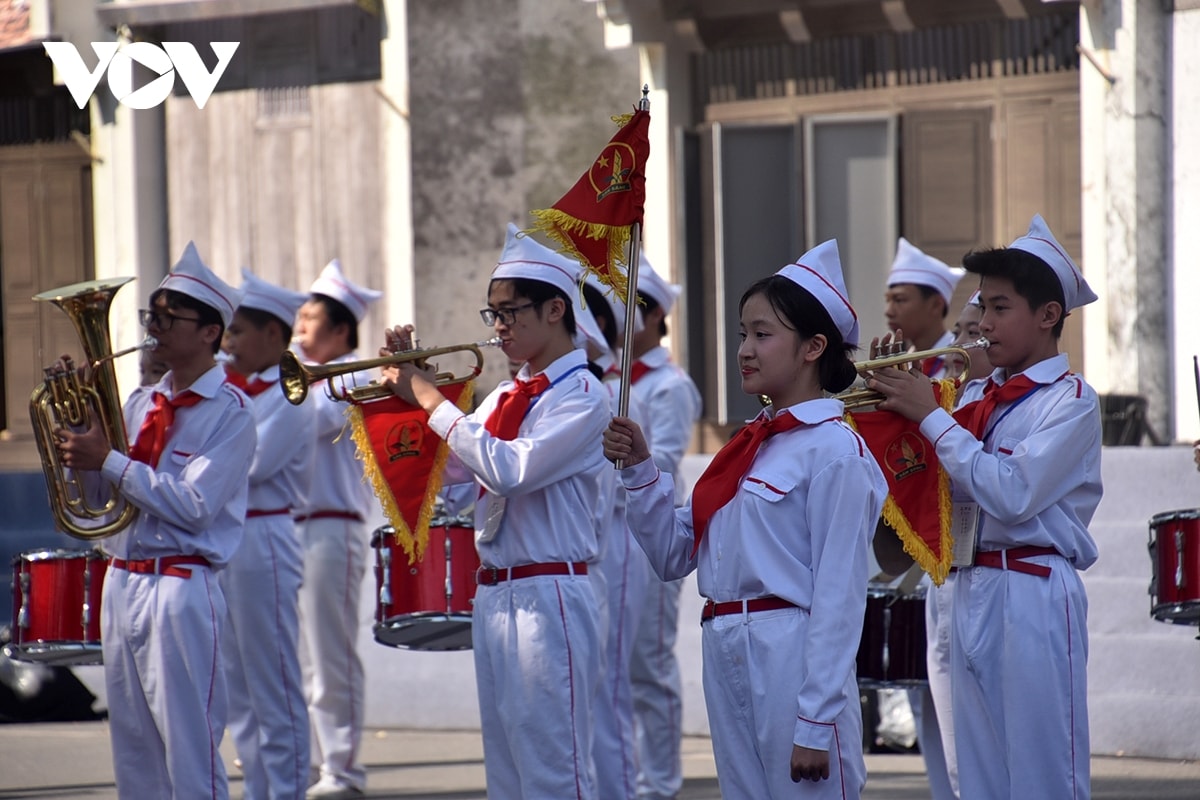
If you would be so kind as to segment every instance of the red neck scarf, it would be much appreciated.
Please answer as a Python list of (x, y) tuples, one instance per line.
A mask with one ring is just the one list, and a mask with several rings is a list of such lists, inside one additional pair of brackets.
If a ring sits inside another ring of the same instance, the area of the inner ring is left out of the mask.
[(516, 379), (513, 387), (501, 395), (496, 407), (485, 422), (485, 429), (495, 437), (504, 440), (512, 440), (517, 438), (520, 424), (528, 411), (534, 397), (538, 396), (552, 384), (544, 373), (540, 373), (527, 382)]
[(136, 439), (129, 451), (130, 459), (149, 464), (152, 468), (156, 468), (174, 420), (176, 408), (195, 406), (203, 397), (189, 390), (185, 390), (171, 400), (159, 392), (154, 392), (154, 406), (145, 417)]
[(941, 356), (925, 359), (922, 363), (922, 368), (923, 374), (927, 377), (933, 378), (936, 373), (942, 369), (945, 359)]
[(636, 383), (646, 374), (654, 369), (654, 367), (652, 367), (640, 360), (636, 360), (632, 366), (631, 371), (631, 385)]
[(781, 413), (772, 418), (763, 417), (743, 427), (714, 457), (694, 487), (692, 494), (692, 507), (694, 538), (693, 555), (699, 546), (709, 521), (715, 512), (728, 503), (734, 496), (763, 442), (772, 435), (791, 430), (804, 424), (789, 413)]
[(228, 382), (236, 386), (250, 397), (254, 397), (278, 383), (278, 379), (266, 381), (256, 377), (253, 381), (247, 381), (245, 376), (230, 367), (226, 366), (226, 377)]
[(955, 411), (953, 415), (958, 422), (978, 439), (983, 440), (989, 418), (1000, 404), (1014, 402), (1040, 385), (1022, 373), (998, 386), (990, 377), (981, 399), (967, 404)]

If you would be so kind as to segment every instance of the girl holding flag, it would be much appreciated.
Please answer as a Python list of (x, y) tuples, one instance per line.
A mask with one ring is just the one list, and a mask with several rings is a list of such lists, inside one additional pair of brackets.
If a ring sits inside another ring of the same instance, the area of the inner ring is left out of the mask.
[(736, 798), (859, 797), (866, 780), (861, 747), (862, 723), (854, 665), (865, 612), (868, 549), (887, 491), (883, 475), (860, 437), (842, 421), (843, 403), (822, 393), (845, 390), (857, 375), (849, 354), (857, 346), (859, 325), (847, 298), (836, 243), (830, 240), (747, 290), (741, 300), (739, 361), (743, 392), (770, 397), (771, 403), (717, 454), (683, 507), (675, 509), (673, 479), (656, 469), (641, 429), (627, 418), (614, 418), (605, 434), (605, 456), (624, 465), (620, 477), (627, 490), (627, 520), (657, 574), (670, 581), (697, 570), (699, 591), (707, 598), (702, 615), (705, 696), (722, 793)]

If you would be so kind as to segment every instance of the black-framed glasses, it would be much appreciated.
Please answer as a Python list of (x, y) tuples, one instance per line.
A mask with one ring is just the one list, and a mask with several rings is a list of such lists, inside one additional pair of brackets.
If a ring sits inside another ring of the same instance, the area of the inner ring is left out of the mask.
[(199, 323), (199, 317), (191, 317), (179, 316), (167, 311), (160, 311), (152, 309), (140, 309), (138, 313), (140, 324), (147, 329), (153, 325), (161, 331), (169, 331), (176, 320)]
[(509, 326), (515, 324), (516, 316), (521, 311), (538, 306), (537, 302), (529, 302), (506, 308), (493, 309), (489, 308), (481, 309), (479, 313), (484, 324), (490, 327), (494, 325), (497, 320), (500, 320), (504, 325)]

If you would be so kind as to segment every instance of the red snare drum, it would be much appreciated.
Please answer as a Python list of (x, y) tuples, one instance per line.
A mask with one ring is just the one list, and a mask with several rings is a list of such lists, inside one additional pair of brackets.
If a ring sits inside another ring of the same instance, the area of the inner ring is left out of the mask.
[(862, 636), (857, 657), (857, 675), (860, 686), (877, 688), (882, 687), (925, 685), (928, 681), (926, 654), (925, 605), (925, 589), (921, 587), (911, 595), (902, 596), (892, 588), (869, 587)]
[(473, 528), (457, 519), (447, 524), (430, 525), (428, 548), (422, 559), (410, 565), (407, 555), (395, 539), (392, 526), (384, 526), (374, 532), (372, 542), (376, 556), (377, 605), (374, 632), (375, 640), (384, 645), (415, 650), (446, 651), (470, 649), (472, 645), (471, 631), (472, 611), (476, 587), (475, 574), (480, 562), (475, 546)]
[(1200, 624), (1200, 510), (1191, 509), (1167, 512), (1153, 516), (1149, 522), (1150, 536), (1148, 546), (1153, 570), (1149, 591), (1151, 598), (1151, 614), (1156, 620), (1178, 624)]
[(12, 640), (3, 650), (12, 659), (59, 665), (100, 664), (102, 660), (100, 641), (100, 609), (103, 584), (107, 568), (107, 558), (97, 550), (79, 551), (47, 549), (18, 554), (14, 559)]

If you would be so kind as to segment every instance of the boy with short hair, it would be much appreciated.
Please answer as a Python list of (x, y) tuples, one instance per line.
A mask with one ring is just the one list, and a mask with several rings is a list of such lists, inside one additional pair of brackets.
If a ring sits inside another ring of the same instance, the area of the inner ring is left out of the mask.
[[(955, 288), (966, 272), (962, 268), (952, 267), (925, 253), (902, 237), (898, 241), (896, 256), (890, 269), (885, 297), (885, 313), (889, 330), (902, 330), (908, 344), (913, 350), (922, 351), (948, 347), (954, 338), (946, 328), (946, 319)], [(924, 361), (922, 368), (926, 375), (934, 380), (946, 377), (944, 358), (937, 357)]]
[[(366, 574), (369, 540), (364, 517), (373, 500), (351, 437), (343, 435), (346, 406), (323, 390), (309, 392), (306, 403), (316, 407), (317, 441), (314, 455), (318, 476), (294, 516), (306, 564), (300, 595), (300, 658), (306, 681), (305, 687), (320, 776), (305, 796), (311, 800), (341, 800), (363, 796), (368, 778), (361, 757), (365, 694), (365, 671), (358, 651), (360, 588)], [(354, 284), (344, 273), (338, 258), (329, 262), (310, 287), (310, 295), (297, 314), (295, 352), (304, 364), (337, 364), (357, 361), (358, 329), (370, 304), (380, 299), (383, 293)], [(370, 383), (370, 372), (359, 370), (334, 379), (343, 388)]]
[(292, 322), (308, 295), (278, 287), (243, 270), (242, 300), (225, 335), (229, 379), (249, 395), (256, 422), (258, 445), (250, 468), (248, 507), (243, 542), (219, 579), (228, 601), (229, 616), (225, 637), (225, 663), (229, 692), (229, 730), (242, 764), (245, 800), (303, 798), (308, 787), (310, 733), (299, 659), (298, 596), (304, 572), (303, 554), (291, 513), (308, 494), (313, 479), (316, 436), (316, 407), (310, 403), (292, 405), (279, 387), (279, 361), (292, 339)]
[[(587, 367), (586, 354), (574, 346), (574, 298), (578, 296), (579, 267), (526, 239), (513, 226), (489, 285), (484, 322), (492, 326), (510, 360), (525, 362), (512, 382), (504, 381), (470, 414), (464, 414), (442, 396), (427, 373), (408, 363), (384, 370), (384, 380), (398, 396), (427, 410), (431, 429), (448, 443), (447, 485), (476, 481), (483, 490), (475, 507), (476, 543), (482, 564), (477, 579), (472, 635), (489, 796), (497, 798), (598, 798), (592, 758), (592, 712), (602, 652), (598, 624), (599, 602), (587, 571), (599, 554), (599, 531), (611, 510), (597, 502), (612, 473), (601, 452), (601, 436), (611, 414), (605, 389)], [(389, 331), (388, 349), (411, 349), (411, 325)]]
[(127, 456), (113, 449), (98, 425), (81, 434), (58, 430), (64, 463), (75, 470), (96, 471), (141, 512), (130, 527), (103, 542), (105, 551), (114, 556), (107, 573), (101, 607), (101, 625), (115, 780), (122, 798), (228, 798), (227, 776), (218, 750), (226, 722), (226, 687), (219, 657), (227, 604), (215, 574), (229, 562), (241, 542), (247, 497), (247, 474), (256, 444), (254, 421), (245, 395), (230, 384), (214, 356), (239, 300), (239, 293), (207, 269), (190, 241), (181, 257), (150, 298), (151, 307), (141, 312), (142, 322), (158, 343), (154, 354), (171, 368), (152, 390), (145, 388), (133, 394), (123, 410), (127, 431), (136, 435)]
[(968, 271), (981, 276), (981, 333), (991, 341), (987, 357), (996, 368), (979, 401), (965, 404), (952, 417), (934, 404), (928, 380), (897, 369), (877, 371), (868, 383), (889, 397), (881, 406), (919, 422), (963, 502), (956, 519), (978, 514), (978, 524), (955, 531), (956, 536), (975, 534), (976, 551), (972, 566), (958, 569), (954, 588), (951, 647), (952, 700), (961, 797), (978, 800), (1044, 797), (1085, 799), (1090, 795), (1086, 665), (1087, 655), (1086, 593), (1078, 572), (1095, 563), (1098, 548), (1086, 528), (1101, 498), (1101, 424), (1097, 394), (1082, 378), (1071, 373), (1057, 346), (1067, 312), (1097, 299), (1080, 272), (1039, 215), (1034, 217), (1027, 234), (1005, 248), (972, 253), (963, 260)]

